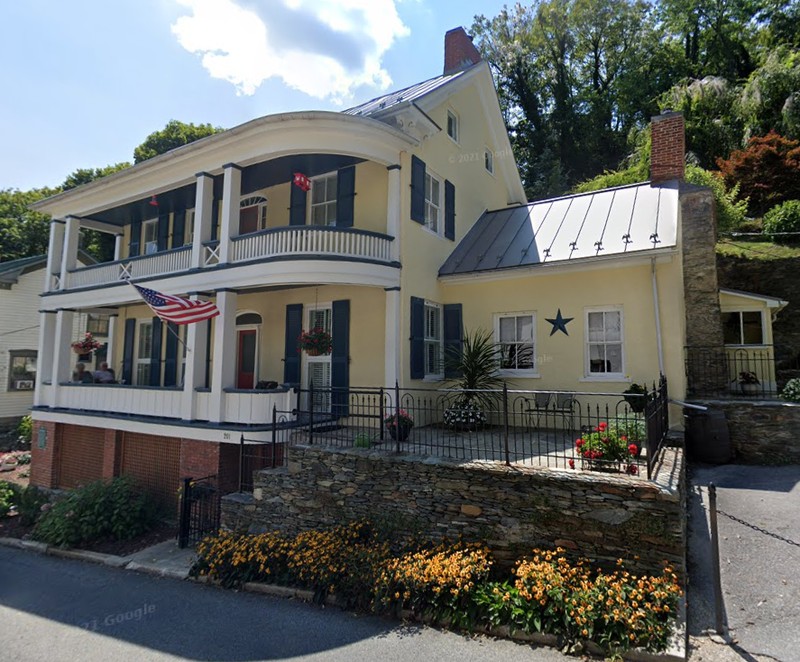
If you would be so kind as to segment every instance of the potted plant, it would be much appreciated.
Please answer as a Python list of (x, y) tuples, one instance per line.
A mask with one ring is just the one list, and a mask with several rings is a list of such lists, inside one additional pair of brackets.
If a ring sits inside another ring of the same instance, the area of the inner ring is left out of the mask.
[(636, 413), (641, 413), (645, 410), (647, 398), (647, 390), (645, 386), (636, 383), (632, 383), (629, 388), (623, 391), (623, 396), (631, 410)]
[(460, 351), (452, 350), (444, 359), (449, 372), (460, 375), (454, 380), (454, 385), (463, 391), (452, 405), (446, 408), (443, 415), (444, 424), (454, 429), (474, 430), (487, 422), (486, 410), (492, 410), (496, 403), (496, 392), (503, 386), (503, 380), (498, 374), (499, 352), (490, 331), (478, 329), (472, 333), (465, 332)]
[(760, 382), (754, 371), (741, 371), (737, 379), (739, 385), (742, 393), (746, 395), (758, 394)]
[(392, 439), (396, 441), (406, 441), (414, 424), (412, 417), (403, 409), (399, 409), (396, 413), (390, 415), (385, 418), (384, 422), (389, 433)]
[(317, 356), (330, 354), (332, 347), (332, 335), (320, 327), (316, 327), (307, 331), (302, 331), (298, 339), (298, 351), (304, 351), (310, 356)]
[(95, 340), (90, 332), (86, 332), (81, 340), (71, 343), (71, 347), (76, 354), (83, 355), (88, 354), (97, 349), (100, 348), (101, 344)]

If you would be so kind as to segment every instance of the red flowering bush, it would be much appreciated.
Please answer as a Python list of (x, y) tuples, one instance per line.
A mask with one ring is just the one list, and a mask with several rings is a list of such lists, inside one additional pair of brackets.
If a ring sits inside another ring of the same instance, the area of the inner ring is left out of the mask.
[[(630, 462), (638, 456), (640, 447), (628, 437), (625, 429), (609, 425), (605, 422), (601, 422), (593, 431), (584, 433), (575, 443), (576, 451), (581, 458), (595, 463), (598, 468), (617, 466), (621, 463), (628, 463), (626, 472), (632, 474), (638, 473), (638, 466)], [(574, 461), (570, 460), (570, 467), (574, 469)]]

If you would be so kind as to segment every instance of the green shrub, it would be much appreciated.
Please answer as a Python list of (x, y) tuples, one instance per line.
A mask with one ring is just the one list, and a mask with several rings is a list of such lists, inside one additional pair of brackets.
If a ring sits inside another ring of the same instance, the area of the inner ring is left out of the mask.
[(43, 513), (43, 508), (49, 501), (49, 497), (47, 493), (35, 486), (29, 485), (19, 491), (17, 499), (17, 508), (20, 518), (21, 523), (25, 526), (31, 526), (35, 524)]
[(109, 482), (97, 481), (75, 489), (56, 501), (50, 509), (42, 515), (33, 532), (34, 538), (52, 545), (70, 547), (93, 541), (110, 538), (121, 540), (133, 538), (151, 529), (158, 520), (157, 509), (150, 498), (136, 489), (129, 477), (120, 477)]
[(774, 207), (767, 212), (763, 218), (763, 222), (764, 232), (769, 235), (776, 243), (800, 243), (800, 234), (793, 236), (782, 236), (776, 233), (784, 233), (789, 232), (800, 233), (800, 200), (789, 200)]
[(0, 517), (5, 517), (13, 506), (16, 504), (17, 498), (17, 489), (15, 485), (5, 481), (0, 481)]
[(30, 414), (28, 414), (21, 419), (17, 427), (18, 440), (28, 445), (31, 443), (32, 435), (32, 418)]
[(781, 398), (791, 402), (800, 402), (800, 378), (793, 378), (788, 381), (781, 393)]

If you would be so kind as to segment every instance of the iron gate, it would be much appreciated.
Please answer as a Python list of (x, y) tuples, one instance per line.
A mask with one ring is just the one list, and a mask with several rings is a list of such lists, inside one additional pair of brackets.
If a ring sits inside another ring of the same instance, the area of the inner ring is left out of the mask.
[(178, 542), (180, 548), (185, 548), (198, 542), (207, 535), (215, 533), (220, 529), (220, 495), (216, 483), (217, 475), (211, 475), (200, 479), (184, 478), (181, 493), (180, 514)]

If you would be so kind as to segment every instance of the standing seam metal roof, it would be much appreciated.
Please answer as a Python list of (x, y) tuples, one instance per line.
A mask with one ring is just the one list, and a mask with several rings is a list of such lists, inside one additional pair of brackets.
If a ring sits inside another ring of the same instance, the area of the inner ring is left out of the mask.
[(656, 186), (646, 183), (534, 202), (526, 205), (485, 212), (474, 225), (441, 267), (440, 276), (504, 269), (556, 262), (567, 262), (598, 256), (623, 255), (677, 245), (678, 182), (670, 182)]

